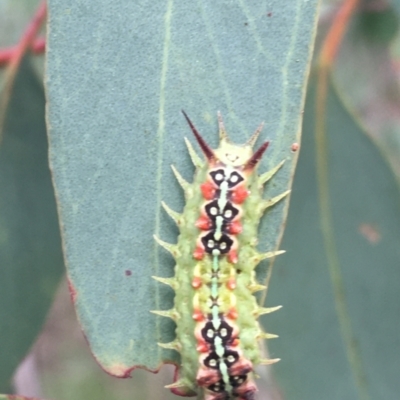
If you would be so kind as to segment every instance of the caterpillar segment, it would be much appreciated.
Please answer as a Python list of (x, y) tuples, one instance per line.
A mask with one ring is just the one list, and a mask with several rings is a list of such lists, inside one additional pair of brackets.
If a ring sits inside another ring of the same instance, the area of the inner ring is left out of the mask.
[(212, 150), (198, 132), (184, 111), (183, 113), (206, 159), (202, 161), (189, 142), (185, 138), (190, 156), (196, 168), (193, 184), (186, 182), (174, 167), (174, 173), (185, 193), (186, 203), (183, 213), (178, 214), (163, 203), (164, 209), (178, 225), (180, 232), (177, 245), (167, 244), (156, 237), (156, 241), (174, 256), (176, 263), (174, 278), (154, 278), (172, 287), (175, 291), (175, 304), (172, 310), (154, 312), (173, 319), (176, 323), (176, 338), (173, 342), (159, 346), (178, 351), (182, 357), (175, 383), (167, 386), (176, 394), (185, 396), (196, 395), (203, 400), (254, 400), (257, 389), (254, 380), (254, 365), (271, 364), (280, 359), (265, 360), (261, 358), (258, 340), (273, 338), (277, 335), (262, 332), (257, 319), (260, 315), (271, 313), (281, 307), (262, 308), (258, 305), (253, 293), (266, 288), (255, 281), (255, 269), (261, 260), (277, 256), (284, 251), (261, 253), (257, 251), (257, 231), (260, 218), (266, 210), (287, 196), (289, 191), (266, 201), (262, 197), (264, 185), (282, 168), (283, 161), (270, 171), (257, 177), (255, 170), (269, 144), (265, 141), (254, 153), (252, 149), (262, 129), (262, 124), (244, 146), (233, 145), (229, 140), (220, 114), (218, 112), (220, 143), (218, 149)]

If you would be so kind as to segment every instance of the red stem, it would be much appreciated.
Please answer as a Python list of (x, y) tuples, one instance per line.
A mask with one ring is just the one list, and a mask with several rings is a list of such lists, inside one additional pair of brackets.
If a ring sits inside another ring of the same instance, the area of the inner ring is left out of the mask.
[(45, 45), (45, 39), (36, 37), (47, 15), (47, 8), (46, 1), (42, 0), (34, 16), (27, 27), (22, 37), (17, 45), (9, 48), (6, 48), (0, 51), (0, 65), (4, 64), (8, 64), (11, 69), (18, 67), (19, 64), (24, 54), (30, 46), (34, 52), (43, 52)]

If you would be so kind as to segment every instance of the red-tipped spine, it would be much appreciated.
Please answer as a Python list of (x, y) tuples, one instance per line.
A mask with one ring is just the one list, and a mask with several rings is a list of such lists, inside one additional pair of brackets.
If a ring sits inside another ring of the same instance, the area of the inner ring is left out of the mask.
[(246, 163), (244, 167), (244, 170), (251, 170), (255, 168), (258, 163), (261, 159), (264, 153), (268, 147), (269, 143), (268, 141), (264, 143), (261, 146), (252, 156)]
[(197, 141), (208, 161), (212, 161), (215, 160), (215, 156), (213, 151), (205, 141), (199, 133), (187, 115), (184, 110), (181, 110), (193, 133)]

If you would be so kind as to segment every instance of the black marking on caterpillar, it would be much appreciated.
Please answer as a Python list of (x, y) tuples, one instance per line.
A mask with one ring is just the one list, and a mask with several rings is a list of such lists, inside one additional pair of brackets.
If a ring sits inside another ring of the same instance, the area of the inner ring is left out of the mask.
[(255, 282), (255, 268), (261, 260), (283, 253), (282, 251), (259, 253), (255, 247), (258, 224), (265, 211), (287, 196), (289, 191), (268, 200), (262, 199), (263, 187), (282, 166), (282, 162), (270, 171), (259, 176), (255, 174), (256, 167), (268, 146), (268, 142), (263, 143), (259, 149), (253, 153), (252, 149), (262, 129), (262, 124), (244, 146), (240, 146), (230, 143), (220, 114), (218, 112), (220, 143), (215, 151), (209, 147), (184, 112), (183, 113), (206, 159), (205, 163), (199, 158), (190, 143), (186, 140), (189, 153), (196, 168), (193, 184), (186, 182), (174, 167), (173, 171), (185, 194), (186, 204), (181, 215), (162, 203), (165, 209), (178, 225), (180, 234), (176, 245), (166, 243), (155, 237), (158, 243), (171, 253), (176, 261), (174, 278), (153, 277), (158, 281), (170, 285), (176, 291), (174, 308), (167, 311), (152, 311), (157, 314), (171, 318), (177, 323), (176, 340), (159, 346), (178, 351), (182, 357), (177, 381), (168, 386), (175, 394), (185, 396), (198, 394), (203, 400), (254, 400), (257, 389), (254, 380), (254, 366), (260, 364), (272, 364), (280, 359), (261, 360), (258, 340), (277, 336), (262, 332), (257, 319), (261, 315), (275, 311), (281, 307), (265, 308), (259, 307), (253, 293), (266, 287)]

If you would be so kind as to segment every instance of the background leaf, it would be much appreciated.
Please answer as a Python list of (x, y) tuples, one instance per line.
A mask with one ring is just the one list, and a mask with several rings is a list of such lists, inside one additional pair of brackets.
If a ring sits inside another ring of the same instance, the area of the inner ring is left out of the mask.
[[(17, 45), (36, 10), (41, 0), (0, 0), (0, 49), (7, 48)], [(31, 62), (37, 74), (42, 78), (44, 73), (44, 57), (42, 56), (31, 57)], [(1, 81), (4, 77), (5, 67), (0, 69), (0, 88), (4, 88), (4, 82)]]
[(391, 162), (392, 166), (400, 177), (400, 88), (398, 80), (398, 72), (396, 68), (396, 61), (393, 57), (392, 50), (395, 38), (399, 31), (399, 18), (392, 8), (387, 6), (377, 10), (363, 10), (353, 18), (340, 49), (333, 73), (333, 82), (338, 94), (350, 111), (360, 117), (368, 129), (367, 133), (373, 136)]
[[(317, 1), (298, 0), (289, 2), (275, 0), (264, 4), (256, 1), (188, 2), (117, 1), (113, 3), (103, 0), (92, 3), (79, 3), (69, 0), (50, 0), (47, 80), (50, 156), (58, 200), (69, 279), (78, 315), (97, 360), (111, 374), (125, 377), (136, 364), (155, 370), (163, 360), (176, 360), (174, 353), (165, 353), (155, 344), (173, 336), (173, 324), (148, 313), (152, 309), (169, 308), (173, 293), (150, 279), (150, 275), (171, 276), (173, 262), (152, 240), (154, 232), (173, 243), (178, 232), (159, 207), (162, 199), (177, 211), (183, 207), (183, 196), (169, 168), (173, 162), (188, 180), (193, 172), (182, 137), (191, 134), (179, 111), (183, 107), (210, 144), (217, 145), (216, 111), (220, 110), (224, 116), (228, 131), (235, 142), (244, 142), (261, 121), (265, 120), (264, 136), (273, 142), (260, 169), (266, 170), (286, 158), (290, 160), (267, 190), (267, 197), (284, 191), (290, 184), (296, 157), (290, 150), (292, 143), (299, 141), (302, 104), (316, 19)], [(260, 242), (263, 248), (275, 249), (281, 233), (285, 214), (285, 204), (281, 203), (263, 221)], [(265, 265), (259, 269), (265, 277)]]
[(18, 41), (24, 29), (29, 22), (40, 0), (0, 0), (0, 47), (15, 45)]
[[(399, 190), (394, 176), (380, 152), (344, 108), (336, 94), (331, 89), (327, 104), (328, 160), (330, 199), (334, 223), (335, 239), (345, 287), (345, 295), (355, 338), (353, 346), (359, 349), (364, 373), (366, 377), (365, 387), (370, 398), (395, 398), (400, 389), (397, 371), (400, 365), (398, 355), (400, 347), (399, 331), (400, 277), (399, 263), (400, 215)], [(269, 317), (268, 322), (280, 336), (280, 340), (270, 342), (270, 348), (273, 355), (283, 358), (274, 370), (286, 399), (312, 399), (321, 398), (344, 399), (362, 398), (362, 389), (356, 387), (341, 334), (328, 267), (328, 260), (321, 233), (316, 176), (314, 130), (314, 86), (308, 94), (304, 118), (302, 150), (294, 183), (291, 207), (282, 247), (289, 251), (278, 259), (272, 281), (269, 300), (270, 304), (284, 303), (284, 310)]]
[(43, 88), (27, 59), (21, 66), (16, 79), (7, 112), (3, 140), (0, 147), (0, 320), (0, 390), (9, 391), (10, 380), (15, 369), (27, 352), (40, 330), (63, 272), (63, 261), (56, 208), (47, 155), (48, 150), (44, 115), (44, 106), (45, 102)]

